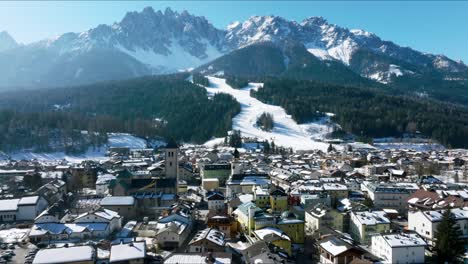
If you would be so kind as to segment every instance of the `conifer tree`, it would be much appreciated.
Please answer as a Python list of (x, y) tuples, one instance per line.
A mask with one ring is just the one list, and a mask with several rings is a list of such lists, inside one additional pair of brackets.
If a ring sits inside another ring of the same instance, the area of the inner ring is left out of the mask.
[(438, 226), (437, 225), (435, 250), (437, 254), (437, 261), (440, 263), (454, 263), (459, 262), (459, 258), (464, 252), (464, 245), (460, 239), (461, 232), (459, 226), (457, 226), (454, 215), (449, 211), (451, 210), (446, 210), (442, 215), (442, 219)]

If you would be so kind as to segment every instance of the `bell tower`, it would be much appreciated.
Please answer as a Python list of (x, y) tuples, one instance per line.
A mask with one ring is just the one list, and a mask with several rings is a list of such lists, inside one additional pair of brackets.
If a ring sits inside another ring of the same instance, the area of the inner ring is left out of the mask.
[(179, 148), (176, 142), (172, 139), (170, 139), (165, 148), (165, 178), (168, 179), (173, 179), (178, 180), (178, 156)]

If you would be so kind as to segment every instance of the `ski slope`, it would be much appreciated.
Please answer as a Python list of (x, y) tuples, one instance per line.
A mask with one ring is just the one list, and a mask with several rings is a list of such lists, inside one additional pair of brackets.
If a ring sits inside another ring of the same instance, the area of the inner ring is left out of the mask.
[[(216, 93), (224, 93), (232, 95), (241, 105), (241, 112), (233, 118), (233, 130), (241, 130), (242, 136), (256, 138), (263, 140), (274, 141), (276, 145), (287, 147), (291, 147), (296, 150), (305, 150), (318, 149), (326, 151), (328, 144), (314, 140), (322, 138), (331, 131), (329, 117), (325, 117), (318, 121), (304, 124), (299, 124), (293, 120), (291, 116), (287, 114), (282, 107), (266, 104), (250, 96), (250, 90), (261, 88), (263, 84), (257, 83), (251, 83), (246, 87), (242, 89), (234, 89), (227, 84), (224, 79), (213, 77), (207, 77), (210, 82), (210, 87), (205, 87), (210, 97)], [(257, 119), (264, 111), (273, 115), (274, 122), (274, 126), (273, 130), (268, 132), (261, 129), (256, 125)]]

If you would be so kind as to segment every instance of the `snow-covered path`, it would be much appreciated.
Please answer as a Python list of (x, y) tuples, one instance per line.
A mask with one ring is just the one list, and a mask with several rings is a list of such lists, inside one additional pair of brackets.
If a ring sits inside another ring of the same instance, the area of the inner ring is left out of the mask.
[[(325, 143), (314, 141), (313, 138), (322, 138), (326, 133), (330, 132), (329, 127), (326, 125), (328, 117), (316, 122), (298, 125), (285, 111), (282, 107), (266, 104), (250, 96), (250, 90), (259, 88), (263, 84), (251, 83), (248, 87), (241, 89), (233, 89), (227, 84), (224, 79), (213, 77), (207, 77), (210, 82), (210, 87), (205, 87), (210, 96), (216, 93), (225, 93), (230, 94), (241, 104), (241, 112), (233, 118), (233, 129), (240, 130), (243, 136), (254, 137), (261, 139), (273, 140), (276, 145), (291, 147), (296, 150), (320, 149), (325, 151), (329, 145)], [(272, 114), (274, 119), (274, 128), (271, 132), (264, 131), (256, 126), (257, 118), (264, 112)]]

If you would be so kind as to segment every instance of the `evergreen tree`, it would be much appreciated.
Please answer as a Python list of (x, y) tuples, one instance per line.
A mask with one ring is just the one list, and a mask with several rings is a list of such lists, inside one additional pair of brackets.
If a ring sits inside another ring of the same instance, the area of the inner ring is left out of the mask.
[(442, 219), (437, 227), (436, 236), (435, 235), (436, 240), (435, 249), (437, 256), (437, 261), (440, 263), (454, 263), (459, 262), (459, 258), (464, 252), (464, 245), (460, 239), (461, 232), (459, 227), (456, 222), (454, 217), (450, 210), (446, 210), (442, 215)]
[(268, 141), (266, 139), (263, 143), (263, 149), (264, 153), (269, 154), (270, 154), (270, 145)]
[(229, 146), (231, 147), (238, 148), (242, 147), (242, 138), (240, 130), (236, 130), (232, 131), (231, 135), (229, 135)]
[(332, 145), (333, 144), (329, 144), (328, 149), (327, 147), (327, 152), (332, 152), (334, 149)]

